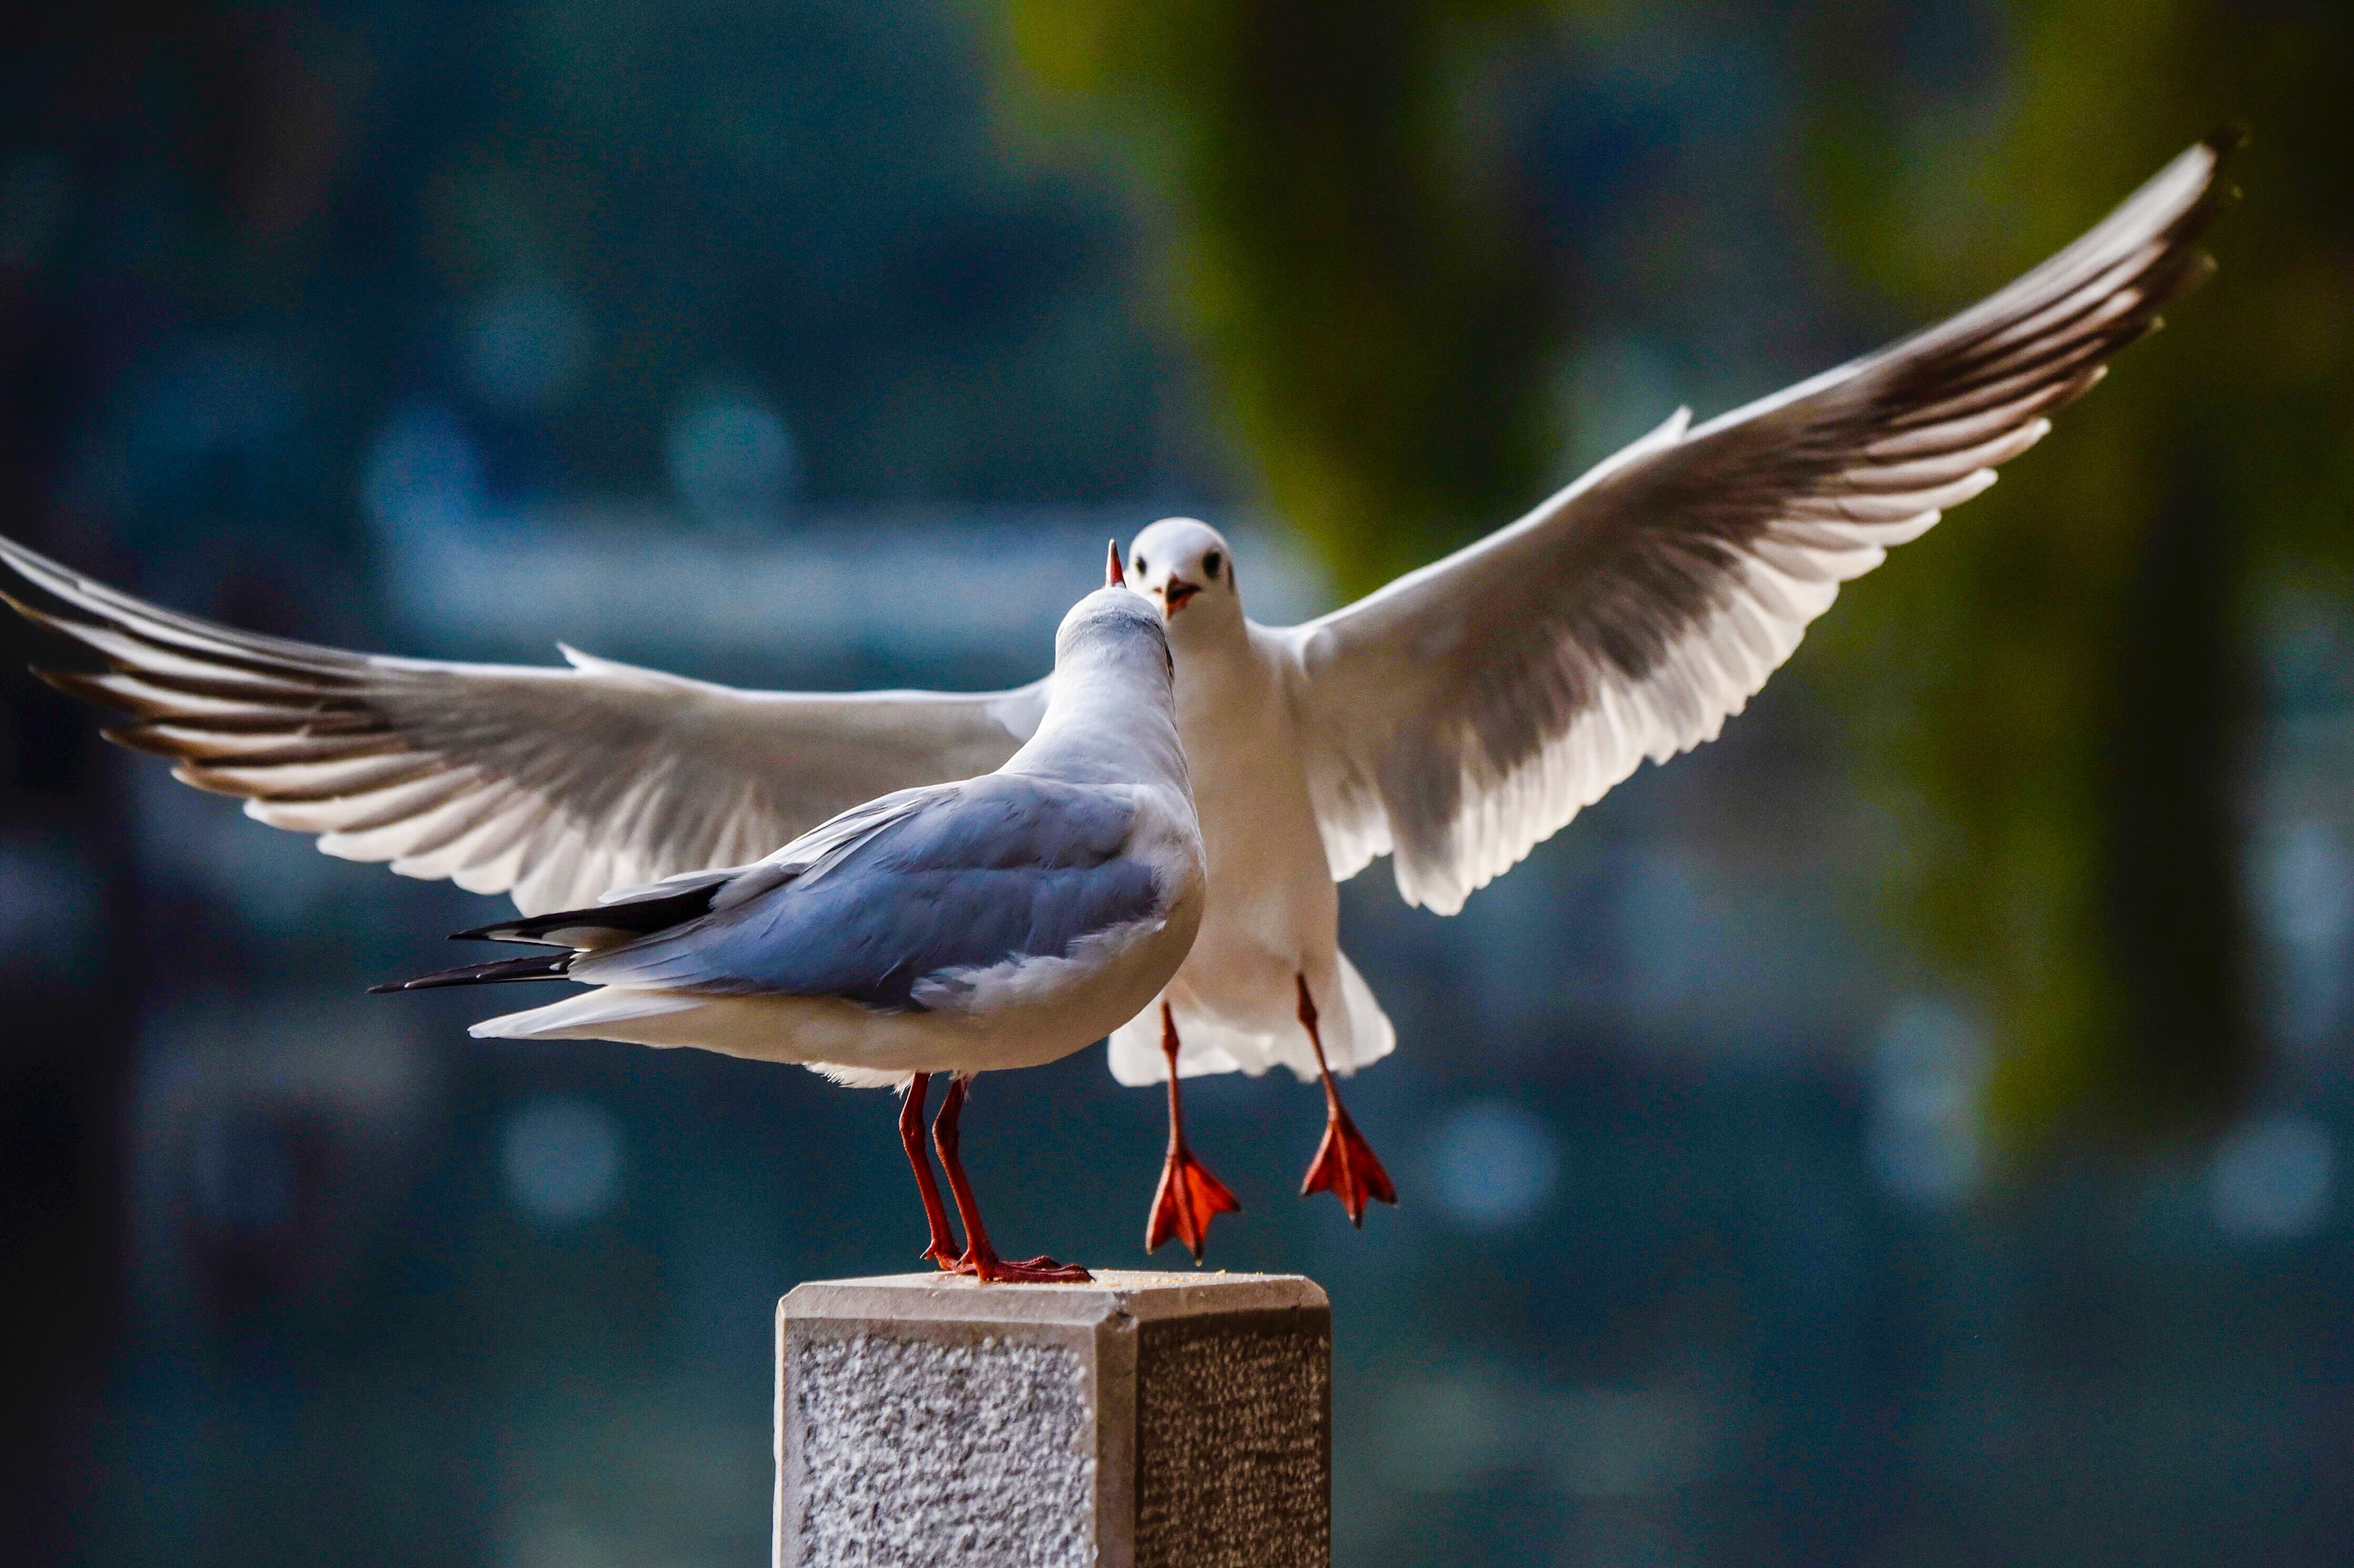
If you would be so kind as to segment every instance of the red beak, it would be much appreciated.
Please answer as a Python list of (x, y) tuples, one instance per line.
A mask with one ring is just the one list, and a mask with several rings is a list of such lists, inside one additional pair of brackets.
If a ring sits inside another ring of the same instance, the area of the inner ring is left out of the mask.
[(1108, 542), (1107, 577), (1106, 587), (1119, 587), (1125, 585), (1125, 574), (1116, 539)]
[(1200, 591), (1199, 585), (1194, 585), (1172, 577), (1163, 588), (1164, 616), (1172, 616), (1186, 600)]

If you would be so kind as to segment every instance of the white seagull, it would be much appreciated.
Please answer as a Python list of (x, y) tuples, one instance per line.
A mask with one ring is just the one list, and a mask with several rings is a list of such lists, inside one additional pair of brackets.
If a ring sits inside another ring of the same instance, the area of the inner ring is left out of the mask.
[[(1177, 1077), (1284, 1064), (1323, 1083), (1329, 1125), (1304, 1190), (1332, 1189), (1355, 1222), (1371, 1197), (1394, 1201), (1388, 1177), (1347, 1118), (1334, 1079), (1390, 1052), (1394, 1031), (1337, 945), (1335, 883), (1389, 852), (1405, 898), (1447, 914), (1649, 758), (1660, 762), (1719, 733), (1850, 580), (1994, 481), (1994, 469), (2043, 436), (2048, 414), (2091, 388), (2110, 355), (2158, 325), (2157, 311), (2212, 270), (2194, 243), (2217, 209), (2220, 136), (2184, 153), (2081, 240), (1996, 294), (1944, 323), (1697, 428), (1681, 412), (1505, 530), (1301, 628), (1262, 628), (1243, 616), (1231, 549), (1203, 523), (1166, 519), (1139, 535), (1128, 579), (1161, 605), (1176, 663), (1179, 719), (1210, 865), (1202, 934), (1183, 969), (1113, 1035), (1112, 1068), (1124, 1083), (1168, 1080), (1172, 1133), (1147, 1242), (1180, 1235), (1198, 1257), (1213, 1214), (1238, 1206), (1184, 1144)], [(323, 852), (513, 898), (526, 916), (586, 905), (612, 887), (745, 863), (872, 796), (997, 768), (1038, 730), (1055, 677), (1009, 692), (814, 694), (743, 692), (564, 651), (569, 668), (477, 665), (365, 655), (257, 637), (145, 604), (0, 539), (0, 558), (90, 620), (26, 611), (106, 656), (109, 673), (45, 673), (59, 687), (133, 715), (111, 738), (174, 759), (182, 780), (245, 797), (249, 816), (318, 838)]]
[(1949, 321), (1695, 428), (1684, 409), (1500, 531), (1305, 626), (1265, 628), (1244, 615), (1232, 549), (1217, 531), (1193, 518), (1158, 521), (1131, 542), (1128, 580), (1162, 604), (1179, 671), (1178, 709), (1210, 861), (1210, 904), (1196, 947), (1155, 1007), (1114, 1033), (1109, 1065), (1124, 1084), (1170, 1080), (1171, 1144), (1147, 1237), (1182, 1236), (1198, 1258), (1208, 1220), (1235, 1201), (1190, 1155), (1182, 1129), (1176, 1076), (1284, 1065), (1324, 1086), (1328, 1128), (1301, 1191), (1332, 1190), (1355, 1223), (1369, 1198), (1395, 1202), (1389, 1178), (1347, 1116), (1333, 1079), (1390, 1052), (1394, 1028), (1338, 945), (1336, 884), (1389, 853), (1403, 899), (1447, 915), (1649, 758), (1659, 764), (1714, 736), (1783, 662), (1840, 589), (1995, 482), (1997, 469), (2046, 434), (2048, 415), (2092, 387), (2110, 355), (2158, 326), (2158, 309), (2213, 270), (2194, 244), (2220, 201), (2211, 181), (2228, 136), (2187, 150), (2074, 245)]
[[(473, 1025), (476, 1037), (610, 1040), (804, 1065), (848, 1085), (905, 1089), (900, 1132), (921, 1192), (930, 1233), (923, 1255), (985, 1281), (1085, 1281), (1087, 1271), (1044, 1257), (1007, 1262), (993, 1248), (959, 1157), (959, 1122), (969, 1080), (979, 1072), (1038, 1065), (1087, 1046), (1140, 1009), (1166, 982), (1193, 943), (1204, 901), (1204, 860), (1173, 713), (1173, 673), (1159, 611), (1122, 585), (1115, 545), (1105, 587), (1077, 603), (1060, 625), (1051, 696), (1034, 734), (1001, 768), (975, 779), (899, 790), (843, 812), (748, 865), (691, 873), (610, 894), (595, 905), (487, 927), (461, 938), (537, 944), (552, 952), (447, 970), (377, 991), (535, 980), (583, 981), (596, 989)], [(932, 1073), (953, 1074), (932, 1134), (966, 1237), (956, 1248), (920, 1139), (923, 1102)], [(315, 658), (283, 644), (246, 651), (246, 684), (268, 687)]]

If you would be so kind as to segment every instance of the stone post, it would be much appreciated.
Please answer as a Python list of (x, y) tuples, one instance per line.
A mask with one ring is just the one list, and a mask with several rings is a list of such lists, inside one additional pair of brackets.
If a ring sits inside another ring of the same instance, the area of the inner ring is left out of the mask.
[(775, 1568), (1329, 1568), (1331, 1308), (1322, 1290), (1303, 1277), (1106, 1271), (1087, 1286), (981, 1285), (938, 1273), (802, 1284), (779, 1304), (776, 1389)]

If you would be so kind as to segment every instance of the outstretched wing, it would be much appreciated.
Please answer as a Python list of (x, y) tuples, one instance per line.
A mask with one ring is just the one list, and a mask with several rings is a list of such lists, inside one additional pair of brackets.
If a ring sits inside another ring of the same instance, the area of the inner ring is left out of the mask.
[(1295, 702), (1308, 738), (1310, 779), (1333, 874), (1344, 878), (1389, 850), (1405, 898), (1447, 914), (1634, 769), (1710, 740), (1789, 654), (1840, 588), (1993, 482), (1996, 468), (2043, 436), (2048, 415), (2093, 387), (2111, 355), (2158, 326), (2158, 309), (2213, 270), (2195, 243), (2221, 199), (2211, 180), (2224, 145), (2212, 142), (2187, 151), (2079, 241), (1988, 299), (1937, 326), (1693, 429), (1679, 415), (1505, 529), (1331, 616), (1288, 631)]
[(109, 738), (175, 760), (175, 776), (199, 788), (246, 797), (248, 814), (272, 826), (317, 835), (323, 852), (490, 894), (509, 892), (525, 915), (587, 904), (614, 886), (755, 860), (839, 812), (889, 791), (993, 771), (1029, 736), (1044, 708), (1045, 683), (980, 695), (893, 692), (833, 694), (747, 692), (566, 652), (570, 668), (462, 664), (361, 654), (244, 632), (146, 604), (0, 538), (0, 559), (75, 613), (17, 609), (105, 656), (108, 673), (42, 672), (55, 686), (133, 716)]

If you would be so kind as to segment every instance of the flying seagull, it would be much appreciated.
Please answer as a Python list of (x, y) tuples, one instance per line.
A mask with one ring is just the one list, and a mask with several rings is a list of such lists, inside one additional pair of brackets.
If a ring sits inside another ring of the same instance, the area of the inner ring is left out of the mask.
[[(1230, 548), (1202, 523), (1167, 519), (1139, 535), (1128, 575), (1168, 616), (1183, 736), (1211, 867), (1202, 939), (1174, 981), (1114, 1034), (1111, 1066), (1124, 1083), (1168, 1080), (1172, 1134), (1147, 1241), (1178, 1235), (1199, 1255), (1211, 1218), (1235, 1201), (1189, 1151), (1179, 1116), (1178, 1076), (1285, 1064), (1324, 1085), (1328, 1127), (1306, 1187), (1334, 1190), (1353, 1221), (1392, 1184), (1347, 1118), (1335, 1080), (1392, 1050), (1394, 1029), (1337, 945), (1334, 883), (1389, 852), (1405, 898), (1447, 914), (1649, 758), (1660, 762), (1719, 733), (1849, 580), (1992, 482), (1994, 468), (2041, 438), (2048, 414), (2091, 388), (2108, 357), (2157, 325), (2157, 310), (2212, 270), (2194, 243), (2217, 209), (2221, 136), (2183, 154), (2074, 246), (1947, 323), (1695, 429), (1681, 412), (1502, 531), (1322, 620), (1281, 630), (1243, 617)], [(185, 782), (245, 797), (249, 816), (318, 838), (323, 852), (513, 898), (526, 916), (588, 904), (610, 888), (746, 862), (870, 797), (998, 768), (1038, 728), (1054, 677), (1008, 692), (813, 694), (739, 691), (564, 651), (569, 668), (460, 664), (352, 653), (260, 638), (147, 605), (0, 539), (0, 558), (89, 620), (28, 612), (107, 657), (109, 673), (47, 673), (60, 688), (133, 715), (111, 738), (174, 759)]]
[[(1285, 1065), (1325, 1089), (1328, 1129), (1302, 1191), (1333, 1190), (1355, 1222), (1370, 1197), (1394, 1202), (1389, 1179), (1343, 1110), (1334, 1077), (1389, 1053), (1394, 1031), (1337, 944), (1335, 885), (1388, 853), (1403, 899), (1448, 915), (1649, 758), (1659, 764), (1719, 734), (1850, 581), (1996, 482), (1996, 468), (2042, 439), (2051, 414), (2091, 388), (2111, 355), (2158, 326), (2158, 310), (2213, 270), (2194, 243), (2222, 199), (2211, 180), (2229, 137), (2192, 146), (2075, 243), (1999, 292), (1941, 324), (1695, 428), (1684, 409), (1500, 531), (1316, 621), (1278, 630), (1245, 617), (1230, 545), (1201, 521), (1166, 518), (1131, 542), (1129, 582), (1162, 605), (1179, 672), (1178, 703), (1210, 863), (1210, 904), (1197, 945), (1155, 1007), (1114, 1033), (1109, 1064), (1122, 1083)], [(1149, 1235), (1180, 1234), (1197, 1254), (1218, 1192), (1175, 1129)]]
[[(1850, 581), (1996, 482), (1996, 468), (2042, 439), (2050, 414), (2092, 388), (2110, 356), (2158, 326), (2158, 310), (2213, 270), (2195, 243), (2223, 198), (2212, 177), (2232, 138), (2221, 135), (2186, 151), (2075, 243), (1992, 296), (1938, 325), (1695, 428), (1681, 411), (1507, 527), (1325, 618), (1292, 628), (1265, 628), (1244, 615), (1231, 546), (1201, 521), (1166, 518), (1131, 542), (1129, 581), (1162, 605), (1179, 672), (1178, 705), (1210, 862), (1210, 905), (1197, 945), (1155, 1007), (1114, 1033), (1109, 1065), (1124, 1084), (1282, 1065), (1323, 1085), (1328, 1128), (1302, 1191), (1332, 1190), (1356, 1222), (1369, 1198), (1395, 1202), (1388, 1177), (1345, 1113), (1333, 1078), (1389, 1053), (1394, 1030), (1337, 944), (1335, 885), (1388, 853), (1403, 899), (1448, 915), (1649, 758), (1658, 764), (1718, 736)], [(1175, 1129), (1149, 1235), (1180, 1234), (1197, 1255), (1219, 1192)]]

